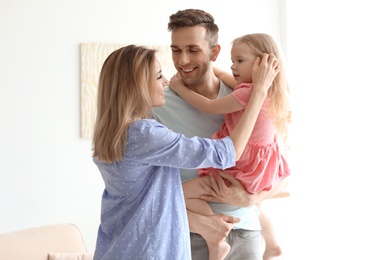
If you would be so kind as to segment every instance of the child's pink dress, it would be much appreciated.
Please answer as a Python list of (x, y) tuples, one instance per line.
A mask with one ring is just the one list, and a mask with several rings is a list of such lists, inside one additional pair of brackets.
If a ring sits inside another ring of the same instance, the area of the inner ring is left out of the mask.
[[(277, 182), (290, 175), (290, 170), (286, 161), (279, 151), (279, 147), (275, 139), (275, 130), (273, 121), (268, 112), (269, 108), (269, 102), (268, 97), (264, 102), (247, 145), (244, 150), (240, 158), (236, 163), (235, 167), (229, 168), (223, 171), (231, 174), (240, 181), (249, 193), (256, 193), (263, 190), (267, 191), (272, 189)], [(245, 109), (225, 115), (225, 121), (219, 131), (213, 134), (212, 138), (219, 139), (230, 135), (244, 113)], [(244, 83), (237, 86), (233, 92), (234, 97), (246, 108), (252, 92), (252, 84)], [(220, 169), (208, 168), (199, 169), (199, 176), (205, 175), (213, 171), (220, 171)]]

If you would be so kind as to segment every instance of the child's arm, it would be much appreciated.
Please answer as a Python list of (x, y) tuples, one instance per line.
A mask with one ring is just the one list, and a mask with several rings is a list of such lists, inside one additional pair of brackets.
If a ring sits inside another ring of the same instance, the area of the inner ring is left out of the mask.
[(232, 94), (227, 95), (221, 98), (214, 99), (212, 100), (205, 97), (193, 91), (186, 87), (181, 79), (176, 77), (172, 77), (168, 86), (179, 95), (187, 102), (199, 110), (206, 113), (213, 114), (225, 114), (241, 110), (244, 108), (236, 99)]
[(213, 67), (214, 75), (224, 82), (226, 84), (232, 89), (234, 89), (237, 83), (236, 82), (232, 74), (215, 67)]

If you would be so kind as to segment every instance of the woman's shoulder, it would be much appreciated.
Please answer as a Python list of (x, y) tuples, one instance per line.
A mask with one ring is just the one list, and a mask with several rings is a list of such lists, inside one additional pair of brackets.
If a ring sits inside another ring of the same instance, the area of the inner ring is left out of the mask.
[(166, 127), (154, 119), (141, 119), (132, 123), (129, 128), (129, 131), (142, 131), (140, 132), (150, 131), (150, 129), (155, 128), (166, 128)]
[(155, 142), (165, 140), (172, 140), (176, 135), (166, 127), (157, 121), (153, 119), (141, 119), (134, 122), (129, 126), (128, 131), (128, 144), (135, 144), (142, 143), (146, 144), (151, 142)]
[(129, 132), (136, 133), (142, 133), (144, 134), (154, 132), (158, 129), (165, 131), (168, 130), (165, 126), (154, 119), (141, 119), (132, 123), (129, 128)]

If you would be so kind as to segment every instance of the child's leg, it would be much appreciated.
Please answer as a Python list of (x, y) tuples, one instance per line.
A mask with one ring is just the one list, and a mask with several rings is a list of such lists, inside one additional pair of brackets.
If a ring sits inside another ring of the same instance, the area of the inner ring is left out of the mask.
[[(262, 234), (264, 238), (266, 247), (265, 248), (263, 256), (263, 260), (270, 260), (281, 255), (282, 254), (282, 250), (277, 241), (272, 222), (270, 218), (265, 214), (261, 207), (261, 202), (257, 205), (259, 210), (259, 219), (261, 226), (262, 230)], [(268, 191), (262, 191), (260, 195), (261, 201), (268, 198), (272, 197), (282, 190), (287, 184), (287, 179), (284, 179), (277, 184), (272, 190)]]
[(263, 255), (263, 260), (270, 260), (281, 255), (282, 253), (281, 247), (279, 245), (276, 238), (273, 227), (272, 223), (269, 217), (261, 210), (260, 205), (258, 205), (259, 207), (259, 219), (261, 226), (262, 230), (262, 234), (264, 238), (266, 247), (265, 248)]
[(183, 183), (183, 191), (185, 199), (186, 207), (188, 210), (192, 211), (201, 215), (208, 216), (213, 215), (212, 209), (211, 208), (207, 202), (201, 199), (200, 200), (200, 196), (205, 194), (207, 193), (203, 188), (201, 184), (201, 180), (208, 182), (208, 176), (202, 176), (204, 177), (200, 177), (192, 179)]
[[(205, 216), (209, 216), (213, 215), (212, 210), (208, 203), (200, 198), (201, 194), (202, 195), (208, 194), (207, 193), (199, 182), (204, 181), (209, 184), (209, 176), (204, 176), (192, 179), (183, 183), (183, 191), (185, 199), (186, 204), (186, 208), (191, 211)], [(218, 243), (213, 243), (206, 240), (207, 245), (209, 250), (209, 260), (223, 260), (230, 251), (230, 245), (223, 240)]]

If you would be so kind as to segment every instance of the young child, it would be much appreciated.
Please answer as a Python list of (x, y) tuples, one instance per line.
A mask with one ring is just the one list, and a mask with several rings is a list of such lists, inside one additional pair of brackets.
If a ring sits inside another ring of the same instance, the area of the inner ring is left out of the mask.
[[(162, 259), (191, 260), (191, 254), (188, 222), (179, 172), (179, 168), (195, 169), (205, 167), (215, 167), (223, 169), (234, 166), (245, 147), (271, 83), (278, 72), (276, 59), (272, 54), (268, 61), (258, 59), (254, 65), (254, 90), (247, 109), (239, 124), (230, 136), (219, 140), (195, 137), (189, 138), (170, 130), (151, 118), (152, 107), (165, 105), (164, 87), (169, 83), (163, 75), (160, 64), (155, 55), (155, 51), (141, 46), (130, 45), (112, 52), (102, 66), (98, 86), (97, 112), (93, 142), (93, 160), (100, 172), (105, 185), (101, 207), (101, 222), (99, 227), (94, 259)], [(231, 216), (229, 220), (233, 225), (239, 220)]]
[[(186, 87), (179, 78), (172, 77), (169, 87), (189, 103), (203, 112), (215, 114), (225, 114), (225, 121), (220, 130), (211, 137), (217, 139), (229, 136), (236, 127), (246, 108), (251, 94), (253, 85), (252, 72), (252, 67), (256, 59), (264, 53), (273, 53), (279, 61), (279, 72), (268, 91), (267, 97), (260, 112), (255, 126), (244, 151), (241, 157), (237, 162), (235, 166), (224, 171), (231, 174), (240, 181), (249, 193), (257, 193), (261, 191), (260, 201), (273, 196), (286, 185), (286, 177), (290, 175), (290, 170), (279, 148), (278, 141), (287, 138), (287, 129), (291, 115), (288, 102), (288, 86), (283, 65), (281, 61), (281, 55), (275, 42), (268, 34), (249, 34), (238, 38), (233, 41), (231, 52), (231, 58), (233, 63), (231, 67), (234, 79), (215, 68), (215, 75), (231, 86), (237, 84), (232, 93), (220, 99), (209, 100)], [(212, 168), (199, 169), (199, 178), (193, 179), (183, 184), (183, 186), (187, 209), (205, 215), (214, 214), (206, 202), (199, 197), (207, 193), (201, 185), (201, 181), (209, 181), (208, 177), (200, 177), (220, 171)], [(262, 231), (266, 244), (266, 248), (263, 255), (263, 260), (269, 260), (282, 254), (281, 249), (274, 236), (272, 226), (269, 220), (262, 211), (259, 204), (259, 218), (262, 225)], [(231, 248), (227, 243), (214, 244), (206, 240), (209, 250), (211, 260), (224, 259)]]

